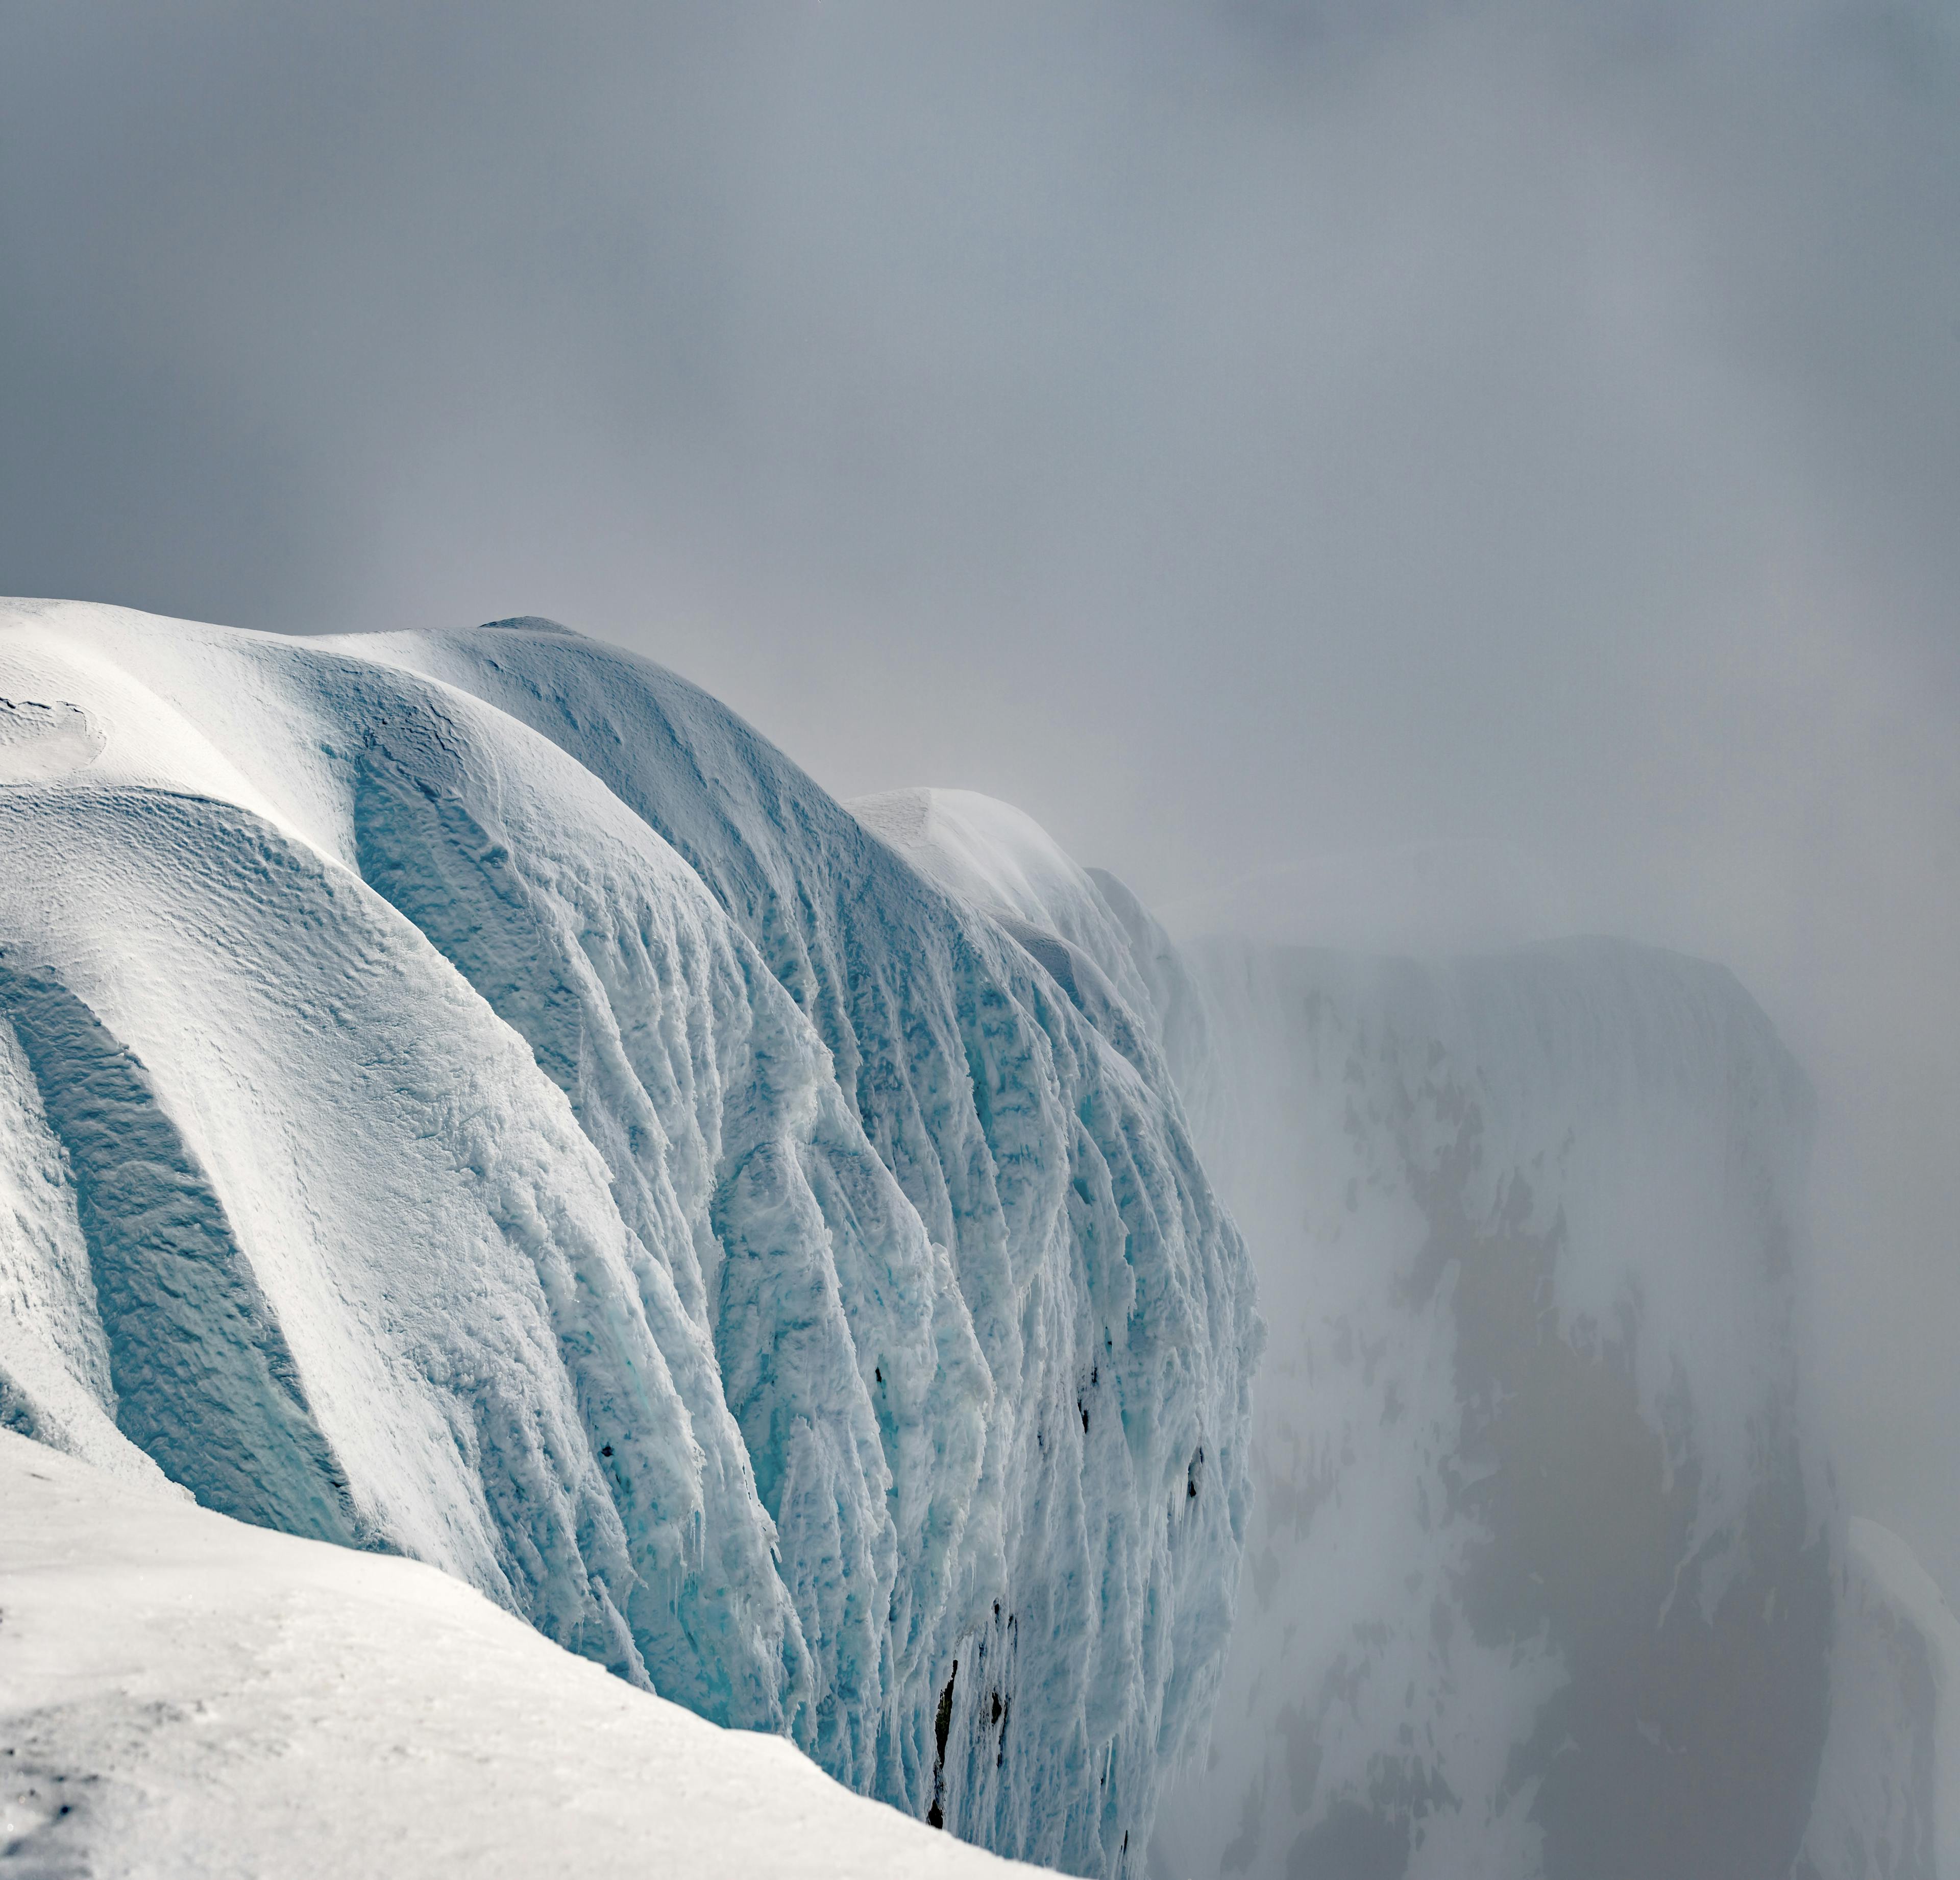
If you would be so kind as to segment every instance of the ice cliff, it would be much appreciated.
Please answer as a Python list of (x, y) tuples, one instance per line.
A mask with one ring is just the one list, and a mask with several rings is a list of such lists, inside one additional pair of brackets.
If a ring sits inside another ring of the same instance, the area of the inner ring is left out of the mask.
[(0, 612), (0, 1423), (266, 1528), (431, 1562), (583, 1654), (717, 1722), (787, 1735), (848, 1785), (1001, 1851), (1084, 1873), (1335, 1880), (1931, 1880), (1960, 1871), (1952, 1698), (1960, 1629), (1897, 1538), (1840, 1513), (1795, 1367), (1809, 1090), (1760, 1010), (1720, 967), (1605, 940), (1417, 960), (1221, 937), (1180, 950), (1118, 880), (1079, 866), (1019, 811), (966, 791), (912, 789), (840, 806), (717, 703), (660, 669), (528, 618), (468, 631), (294, 641), (52, 603)]
[(1160, 1816), (1152, 1873), (1316, 1879), (1784, 1880), (1808, 1846), (1830, 1880), (1879, 1872), (1885, 1808), (1912, 1813), (1911, 1764), (1859, 1752), (1847, 1691), (1860, 1679), (1908, 1739), (1895, 1675), (1873, 1663), (1875, 1620), (1851, 1614), (1831, 1494), (1804, 1416), (1792, 1333), (1811, 1104), (1806, 1083), (1758, 1008), (1728, 972), (1698, 961), (1610, 941), (1570, 941), (1430, 964), (1223, 939), (1189, 950), (1215, 1043), (1223, 1098), (1203, 1133), (1208, 1156), (1255, 1250), (1271, 1342), (1257, 1396), (1246, 1585), (1208, 1758), (1174, 1787)]
[(0, 616), (0, 1422), (116, 1471), (173, 1481), (211, 1507), (291, 1533), (406, 1554), (459, 1576), (558, 1640), (718, 1722), (785, 1732), (845, 1783), (1001, 1851), (1086, 1874), (1138, 1869), (1162, 1777), (1201, 1732), (1220, 1672), (1249, 1500), (1247, 1433), (1258, 1332), (1247, 1256), (1200, 1166), (1167, 1064), (1192, 1020), (1172, 959), (1121, 888), (1080, 874), (948, 887), (906, 859), (903, 803), (852, 815), (715, 701), (660, 669), (531, 619), (469, 631), (296, 641), (65, 603), (14, 603)]
[(1960, 1624), (1903, 1540), (1876, 1523), (1853, 1516), (1841, 1543), (1831, 1668), (1831, 1717), (1822, 1766), (1796, 1880), (1938, 1880), (1960, 1873), (1960, 1735), (1956, 1735), (1956, 1699), (1960, 1699)]

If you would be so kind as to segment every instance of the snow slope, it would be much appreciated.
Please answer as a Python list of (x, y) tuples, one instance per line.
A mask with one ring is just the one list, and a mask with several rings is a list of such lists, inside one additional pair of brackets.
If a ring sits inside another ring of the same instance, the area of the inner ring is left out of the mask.
[(414, 1563), (294, 1540), (199, 1509), (163, 1484), (135, 1485), (1, 1431), (0, 1859), (11, 1875), (324, 1879), (393, 1873), (428, 1876), (644, 1875), (945, 1876), (1032, 1874), (848, 1792), (778, 1738), (723, 1730), (565, 1653), (456, 1579)]
[(713, 700), (652, 665), (531, 620), (468, 632), (298, 641), (66, 603), (24, 603), (0, 619), (0, 1420), (132, 1478), (166, 1475), (219, 1511), (294, 1533), (409, 1554), (474, 1585), (555, 1640), (718, 1722), (786, 1732), (842, 1781), (998, 1849), (1085, 1872), (1117, 1872), (1147, 1834), (1160, 1776), (1202, 1727), (1220, 1665), (1249, 1496), (1245, 1440), (1257, 1335), (1246, 1254), (1198, 1162), (1138, 982), (1118, 993), (937, 888)]
[(1160, 1815), (1152, 1873), (1316, 1879), (1784, 1880), (1803, 1842), (1829, 1718), (1833, 1594), (1829, 1497), (1803, 1430), (1790, 1331), (1810, 1107), (1807, 1087), (1758, 1008), (1719, 967), (1612, 941), (1569, 941), (1431, 963), (1217, 940), (1191, 953), (1211, 1007), (1233, 1126), (1205, 1150), (1255, 1251), (1271, 1341), (1258, 1394), (1246, 1583), (1208, 1761), (1173, 1787)]

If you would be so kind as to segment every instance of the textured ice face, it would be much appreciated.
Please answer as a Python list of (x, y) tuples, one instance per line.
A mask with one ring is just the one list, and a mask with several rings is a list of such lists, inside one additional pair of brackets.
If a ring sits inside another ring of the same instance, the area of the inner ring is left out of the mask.
[(1719, 968), (1611, 942), (1572, 942), (1441, 966), (1219, 943), (1193, 956), (1215, 1018), (1233, 1126), (1208, 1148), (1257, 1256), (1271, 1339), (1254, 1426), (1255, 1504), (1241, 1610), (1208, 1765), (1179, 1783), (1162, 1811), (1153, 1871), (1324, 1880), (1488, 1875), (1510, 1880), (1788, 1875), (1805, 1834), (1828, 1716), (1832, 1592), (1827, 1497), (1802, 1434), (1790, 1334), (1793, 1250), (1810, 1109), (1804, 1082), (1745, 994)]
[(1117, 1872), (1148, 1835), (1160, 1778), (1202, 1727), (1221, 1664), (1249, 1500), (1246, 1438), (1257, 1333), (1246, 1256), (1199, 1166), (1163, 1058), (1166, 1023), (1115, 916), (1103, 913), (1112, 976), (1064, 933), (944, 893), (713, 701), (657, 668), (529, 620), (471, 633), (301, 643), (91, 609), (38, 606), (0, 629), (0, 695), (82, 700), (117, 730), (101, 762), (12, 793), (0, 878), (0, 1102), (18, 1125), (0, 1169), (0, 1411), (14, 1427), (138, 1471), (160, 1468), (212, 1504), (266, 1524), (411, 1553), (465, 1577), (562, 1641), (721, 1721), (787, 1731), (847, 1783), (1000, 1849), (1083, 1872)]

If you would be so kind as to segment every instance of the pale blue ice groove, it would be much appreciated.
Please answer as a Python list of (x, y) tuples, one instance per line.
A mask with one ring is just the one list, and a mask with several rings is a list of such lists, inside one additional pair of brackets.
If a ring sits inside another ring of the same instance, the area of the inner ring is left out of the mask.
[[(188, 1457), (263, 1458), (261, 1501), (233, 1491), (234, 1513), (427, 1560), (472, 1582), (562, 1641), (720, 1722), (786, 1732), (842, 1780), (1001, 1851), (1087, 1874), (1141, 1871), (1160, 1783), (1204, 1730), (1219, 1678), (1247, 1516), (1249, 1387), (1261, 1339), (1246, 1252), (1195, 1154), (1172, 1073), (1195, 1093), (1203, 1055), (1172, 953), (1117, 884), (1092, 880), (1039, 835), (951, 803), (962, 848), (838, 804), (717, 702), (655, 666), (531, 620), (466, 631), (298, 641), (62, 603), (18, 603), (0, 616), (0, 695), (38, 708), (0, 755), (1, 1114), (24, 1119), (0, 1168), (0, 1414), (46, 1440), (217, 1496)], [(126, 1275), (151, 1258), (199, 1278), (164, 1311)], [(125, 1153), (91, 1127), (96, 1114), (124, 1119)]]

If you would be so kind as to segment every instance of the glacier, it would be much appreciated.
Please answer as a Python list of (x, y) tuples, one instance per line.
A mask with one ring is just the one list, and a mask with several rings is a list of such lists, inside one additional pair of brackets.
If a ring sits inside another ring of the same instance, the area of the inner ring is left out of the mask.
[(1942, 1693), (1958, 1627), (1896, 1538), (1842, 1513), (1796, 1362), (1812, 1102), (1808, 1083), (1758, 1006), (1723, 968), (1608, 939), (1546, 942), (1458, 956), (1391, 957), (1217, 933), (1185, 946), (1183, 994), (1210, 1096), (1192, 1109), (1203, 1153), (1253, 1247), (1271, 1343), (1256, 1391), (1246, 1584), (1208, 1752), (1168, 1792), (1150, 1856), (1153, 1876), (1284, 1876), (1284, 1880), (1927, 1880), (1958, 1870), (1951, 1835), (1936, 1860), (1937, 1821), (1960, 1803)]
[[(1271, 870), (1181, 944), (1113, 875), (1080, 866), (1020, 810), (968, 790), (910, 788), (839, 804), (716, 701), (662, 669), (530, 616), (470, 630), (293, 640), (59, 603), (13, 603), (0, 623), (0, 1424), (70, 1453), (154, 1511), (186, 1496), (338, 1562), (404, 1554), (484, 1594), (558, 1644), (721, 1726), (785, 1736), (847, 1786), (1001, 1852), (1084, 1873), (1323, 1879), (1933, 1880), (1960, 1869), (1960, 1774), (1951, 1697), (1960, 1628), (1901, 1539), (1841, 1509), (1796, 1364), (1811, 1096), (1766, 1016), (1721, 967), (1608, 939), (1509, 943), (1531, 877), (1456, 856), (1396, 857), (1389, 913), (1444, 943), (1421, 958), (1286, 940), (1332, 879), (1354, 901), (1308, 923), (1379, 946), (1367, 869)], [(463, 1765), (516, 1754), (493, 1729), (440, 1738)], [(52, 1699), (31, 1730), (88, 1732)], [(339, 1568), (279, 1567), (358, 1598)], [(175, 1723), (125, 1723), (173, 1755)], [(261, 1665), (270, 1703), (304, 1694)]]
[(1199, 1742), (1221, 1675), (1251, 1498), (1248, 1431), (1261, 1334), (1247, 1252), (1198, 1159), (1175, 1073), (1195, 1010), (1166, 942), (1118, 885), (1076, 870), (951, 886), (907, 857), (903, 803), (845, 809), (717, 701), (658, 666), (528, 616), (471, 630), (291, 639), (69, 603), (16, 602), (0, 612), (0, 1423), (125, 1479), (290, 1535), (413, 1557), (475, 1587), (558, 1643), (718, 1723), (785, 1734), (845, 1784), (1002, 1853), (1085, 1874), (1137, 1866), (1164, 1777)]

